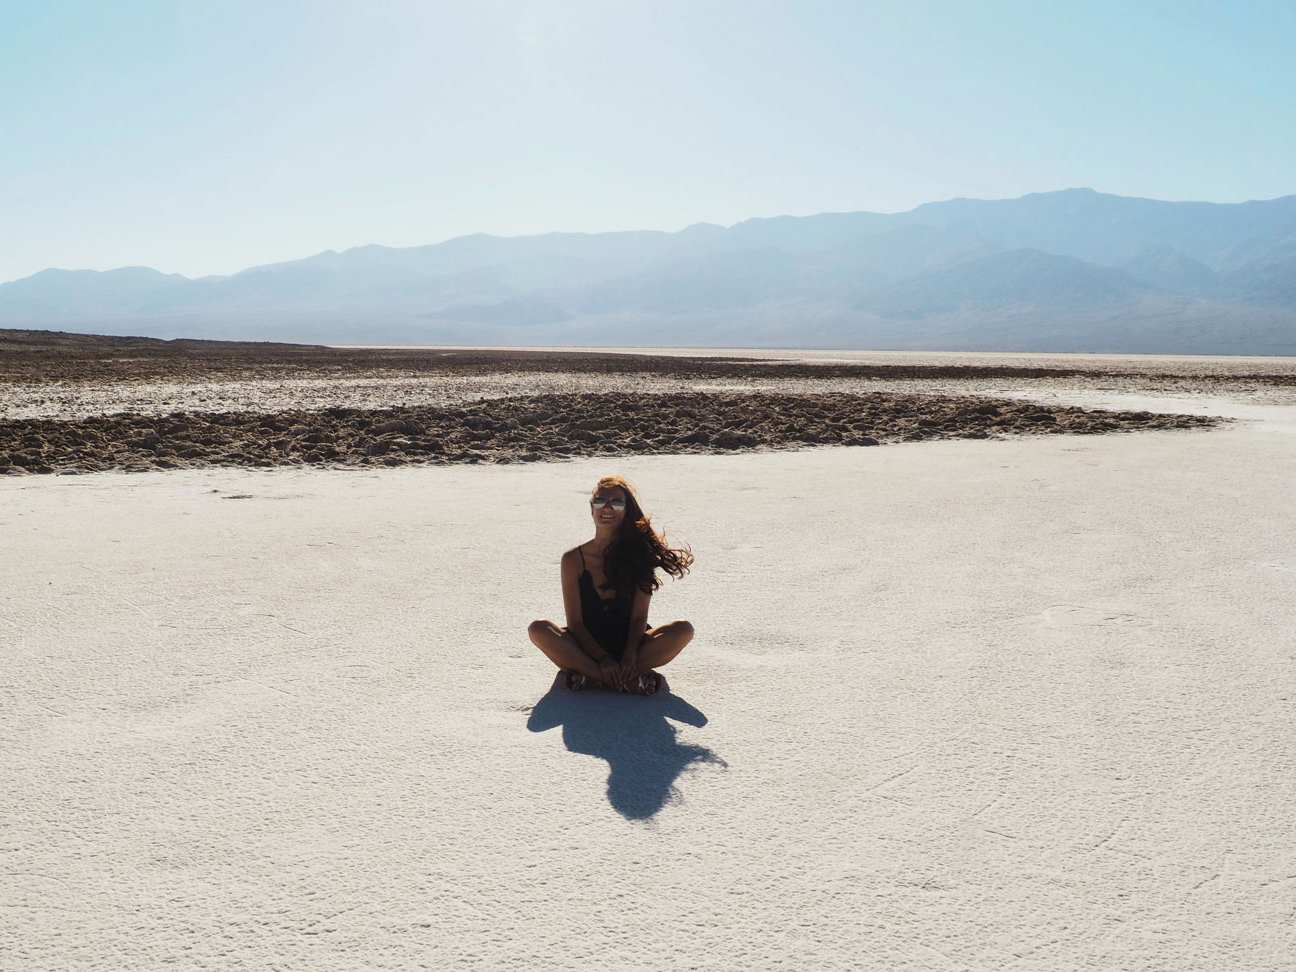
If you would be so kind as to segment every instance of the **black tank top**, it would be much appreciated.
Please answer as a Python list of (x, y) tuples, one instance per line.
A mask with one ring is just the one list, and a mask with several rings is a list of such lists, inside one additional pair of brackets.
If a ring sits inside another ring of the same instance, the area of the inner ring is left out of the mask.
[(599, 595), (585, 561), (583, 550), (578, 547), (582, 562), (582, 573), (580, 577), (580, 584), (582, 619), (587, 627), (592, 632), (598, 627), (603, 627), (613, 623), (625, 626), (629, 621), (631, 609), (631, 600), (618, 592), (613, 598), (604, 598)]

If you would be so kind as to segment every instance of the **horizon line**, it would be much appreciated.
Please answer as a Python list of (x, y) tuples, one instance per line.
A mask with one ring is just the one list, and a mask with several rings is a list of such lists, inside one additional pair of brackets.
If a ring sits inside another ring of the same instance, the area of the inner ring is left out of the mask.
[(0, 282), (0, 287), (51, 272), (74, 274), (88, 273), (103, 274), (129, 270), (147, 270), (168, 277), (178, 277), (190, 282), (231, 278), (247, 272), (283, 266), (326, 255), (343, 255), (364, 249), (414, 250), (440, 246), (460, 240), (479, 238), (517, 240), (556, 236), (598, 236), (628, 234), (650, 234), (677, 235), (696, 228), (707, 227), (728, 231), (747, 223), (788, 219), (811, 219), (820, 217), (862, 215), (897, 216), (909, 214), (928, 206), (959, 202), (1012, 202), (1034, 197), (1078, 193), (1175, 205), (1194, 205), (1228, 207), (1265, 203), (1296, 197), (1296, 192), (1264, 199), (1249, 199), (1236, 202), (1218, 202), (1206, 200), (1170, 200), (1144, 196), (1123, 196), (1083, 186), (1074, 186), (1061, 189), (1030, 192), (1016, 196), (991, 198), (958, 196), (924, 202), (905, 210), (882, 212), (862, 209), (850, 210), (827, 210), (799, 215), (785, 213), (769, 216), (751, 216), (728, 225), (701, 220), (690, 223), (676, 230), (628, 229), (594, 231), (558, 230), (508, 235), (480, 231), (456, 235), (434, 242), (401, 246), (370, 242), (337, 249), (328, 247), (303, 256), (247, 266), (230, 273), (214, 273), (191, 276), (178, 272), (165, 272), (144, 264), (124, 264), (103, 269), (84, 267), (73, 268), (49, 266), (25, 275)]

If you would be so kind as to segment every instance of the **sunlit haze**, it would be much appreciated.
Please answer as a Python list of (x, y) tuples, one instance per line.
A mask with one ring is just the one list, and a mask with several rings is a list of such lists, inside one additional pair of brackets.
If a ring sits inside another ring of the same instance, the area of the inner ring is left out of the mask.
[(1296, 193), (1296, 58), (1290, 57), (1296, 10), (1289, 4), (957, 2), (605, 2), (290, 2), (286, 0), (185, 4), (160, 2), (13, 4), (0, 5), (0, 282), (52, 267), (106, 269), (137, 264), (195, 277), (371, 243), (411, 247), (462, 235), (681, 228), (698, 220), (727, 225), (749, 217), (859, 210), (894, 212), (953, 196), (1001, 198), (1082, 185), (1121, 195), (1232, 202)]

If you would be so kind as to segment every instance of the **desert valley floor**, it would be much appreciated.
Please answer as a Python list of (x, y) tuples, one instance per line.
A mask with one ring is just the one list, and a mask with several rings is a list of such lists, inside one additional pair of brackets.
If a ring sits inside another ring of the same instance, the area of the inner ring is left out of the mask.
[[(1290, 745), (1296, 725), (1296, 360), (761, 352), (738, 354), (291, 348), (117, 341), (0, 333), (0, 638), (0, 821), (0, 969), (816, 969), (1290, 969), (1296, 950), (1296, 762)], [(690, 618), (698, 637), (664, 672), (668, 688), (652, 698), (564, 690), (524, 632), (533, 617), (560, 617), (557, 557), (590, 534), (586, 495), (609, 470), (634, 479), (655, 522), (694, 549), (695, 570), (654, 597), (652, 621)]]

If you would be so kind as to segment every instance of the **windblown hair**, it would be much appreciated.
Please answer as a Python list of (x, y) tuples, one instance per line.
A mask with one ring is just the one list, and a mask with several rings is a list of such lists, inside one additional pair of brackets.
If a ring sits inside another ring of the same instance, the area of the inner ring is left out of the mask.
[(607, 588), (615, 590), (618, 596), (631, 597), (637, 589), (650, 594), (660, 587), (661, 581), (657, 574), (658, 569), (674, 577), (682, 577), (689, 569), (694, 559), (689, 547), (674, 548), (667, 545), (665, 535), (656, 533), (640, 505), (632, 484), (621, 476), (607, 476), (598, 481), (595, 491), (619, 488), (624, 491), (626, 498), (625, 515), (616, 535), (604, 553), (604, 572), (607, 578)]

